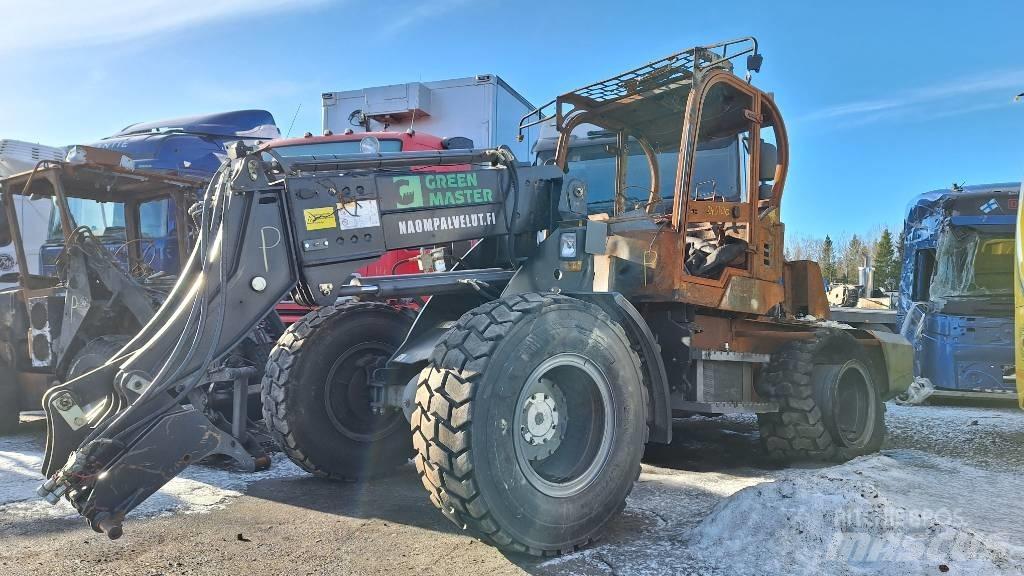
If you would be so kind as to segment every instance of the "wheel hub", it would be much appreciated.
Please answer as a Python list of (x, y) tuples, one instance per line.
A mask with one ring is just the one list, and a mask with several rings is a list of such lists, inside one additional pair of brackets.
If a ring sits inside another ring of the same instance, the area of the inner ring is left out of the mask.
[(524, 406), (523, 413), (525, 423), (521, 432), (525, 441), (534, 446), (541, 446), (552, 440), (555, 436), (559, 418), (558, 408), (553, 398), (542, 392), (538, 392), (528, 398)]
[(529, 376), (520, 394), (514, 414), (513, 428), (517, 433), (512, 435), (519, 467), (529, 483), (541, 492), (551, 497), (567, 497), (582, 491), (598, 477), (611, 449), (614, 426), (614, 415), (609, 384), (603, 373), (591, 362), (577, 354), (563, 353), (552, 356), (539, 364)]
[(548, 457), (558, 449), (565, 432), (565, 399), (552, 381), (542, 377), (531, 388), (528, 395), (522, 403), (518, 420), (521, 443), (528, 461), (537, 461)]
[(387, 436), (397, 426), (404, 425), (405, 421), (400, 414), (382, 414), (374, 410), (372, 398), (374, 385), (373, 376), (376, 370), (384, 366), (391, 353), (390, 347), (382, 343), (366, 342), (353, 347), (336, 359), (324, 383), (323, 399), (327, 416), (336, 430), (347, 437), (361, 441), (371, 441)]

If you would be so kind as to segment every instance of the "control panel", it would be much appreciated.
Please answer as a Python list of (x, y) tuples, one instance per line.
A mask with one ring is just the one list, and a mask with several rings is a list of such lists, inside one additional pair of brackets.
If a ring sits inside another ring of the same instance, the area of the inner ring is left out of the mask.
[(430, 172), (423, 171), (378, 173), (367, 175), (334, 175), (314, 174), (292, 177), (286, 179), (286, 189), (302, 265), (309, 266), (376, 258), (388, 250), (443, 244), (505, 234), (507, 230), (502, 179), (509, 177), (502, 169), (478, 169), (464, 171)]

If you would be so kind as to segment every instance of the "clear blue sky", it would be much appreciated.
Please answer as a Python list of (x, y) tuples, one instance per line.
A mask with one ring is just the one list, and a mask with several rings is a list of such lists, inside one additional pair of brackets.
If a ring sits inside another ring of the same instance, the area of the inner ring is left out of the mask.
[(784, 210), (787, 232), (818, 235), (863, 232), (879, 224), (898, 225), (907, 200), (916, 193), (959, 182), (976, 183), (1017, 180), (1024, 176), (1024, 102), (1013, 106), (1012, 95), (1024, 91), (1023, 2), (900, 1), (820, 2), (654, 2), (441, 0), (416, 2), (369, 0), (183, 0), (162, 5), (156, 0), (82, 2), (1, 0), (0, 55), (5, 80), (0, 99), (0, 137), (60, 144), (93, 141), (133, 122), (237, 108), (266, 107), (285, 129), (301, 103), (293, 133), (320, 130), (320, 92), (496, 72), (536, 104), (568, 90), (691, 45), (752, 34), (759, 38), (766, 62), (755, 83), (774, 93), (789, 126), (792, 160)]

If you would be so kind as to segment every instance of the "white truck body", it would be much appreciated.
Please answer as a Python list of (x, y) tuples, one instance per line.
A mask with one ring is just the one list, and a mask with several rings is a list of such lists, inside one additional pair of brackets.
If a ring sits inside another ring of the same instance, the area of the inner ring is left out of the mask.
[[(32, 200), (24, 196), (15, 196), (15, 209), (24, 243), (29, 272), (35, 274), (39, 272), (39, 255), (42, 244), (46, 241), (52, 205), (49, 199)], [(0, 139), (0, 178), (31, 170), (42, 160), (64, 160), (65, 149), (15, 140)], [(18, 271), (17, 257), (15, 247), (9, 238), (1, 238), (7, 243), (0, 246), (0, 275)], [(0, 291), (16, 286), (12, 283), (0, 282)], [(0, 218), (6, 219), (6, 213), (2, 212)]]
[[(522, 143), (517, 140), (520, 119), (534, 109), (533, 105), (496, 75), (486, 74), (470, 77), (430, 82), (421, 82), (373, 87), (339, 92), (322, 93), (323, 129), (340, 135), (347, 129), (357, 131), (404, 131), (410, 128), (440, 137), (466, 137), (472, 140), (476, 148), (495, 147), (503, 144), (509, 146), (521, 161), (530, 161), (537, 130), (536, 126), (524, 132)], [(358, 122), (365, 118), (364, 126)]]

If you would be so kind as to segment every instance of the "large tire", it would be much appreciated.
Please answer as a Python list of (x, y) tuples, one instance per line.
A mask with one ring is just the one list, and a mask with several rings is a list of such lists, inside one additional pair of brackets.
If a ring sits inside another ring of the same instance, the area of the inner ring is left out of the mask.
[(111, 335), (93, 339), (86, 343), (75, 355), (69, 365), (64, 381), (69, 381), (93, 370), (104, 364), (109, 360), (129, 342), (132, 337), (125, 335)]
[(352, 303), (339, 306), (326, 306), (313, 311), (289, 326), (272, 351), (262, 382), (263, 415), (266, 424), (277, 444), (293, 462), (314, 475), (337, 480), (360, 480), (386, 473), (407, 462), (413, 452), (404, 416), (399, 412), (382, 415), (373, 415), (369, 403), (369, 379), (374, 369), (381, 367), (403, 341), (412, 323), (410, 315), (387, 305), (376, 303)]
[(638, 475), (647, 431), (646, 413), (647, 399), (640, 362), (622, 328), (595, 305), (561, 295), (522, 294), (490, 302), (466, 313), (438, 344), (420, 378), (412, 420), (417, 469), (433, 503), (458, 526), (467, 528), (480, 538), (507, 551), (541, 556), (571, 552), (595, 539), (621, 511)]
[(878, 375), (860, 344), (849, 333), (836, 329), (823, 329), (816, 332), (813, 339), (793, 341), (787, 344), (774, 355), (758, 384), (759, 394), (779, 403), (780, 412), (757, 415), (762, 443), (771, 458), (781, 462), (810, 461), (843, 461), (879, 450), (885, 438), (884, 406), (877, 385)]
[(20, 422), (21, 401), (19, 388), (13, 372), (4, 361), (0, 360), (0, 435), (7, 435), (17, 433)]

